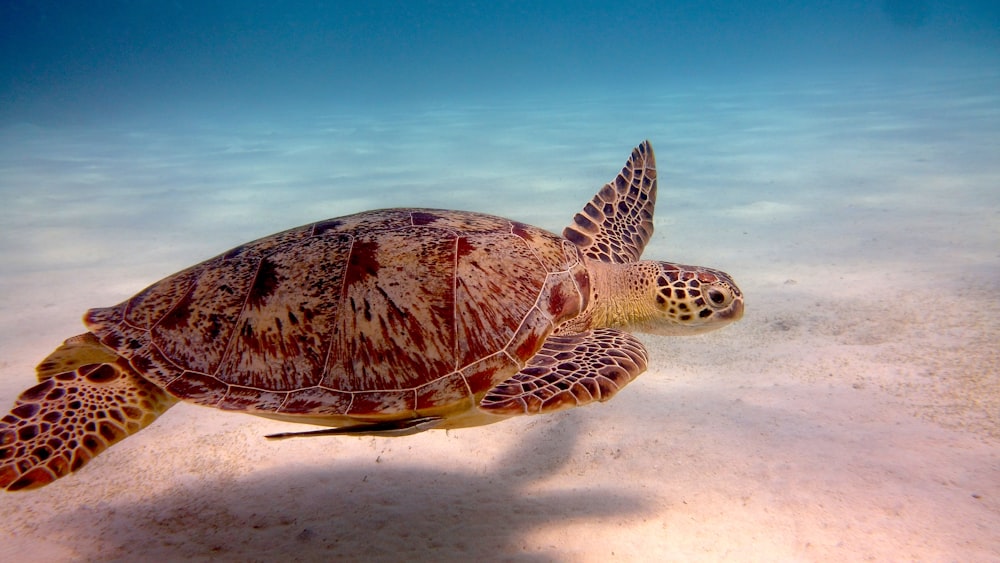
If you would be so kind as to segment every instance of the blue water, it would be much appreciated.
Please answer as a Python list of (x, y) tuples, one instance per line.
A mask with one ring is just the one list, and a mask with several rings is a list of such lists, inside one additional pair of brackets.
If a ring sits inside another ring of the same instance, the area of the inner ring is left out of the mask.
[(61, 123), (80, 121), (191, 115), (285, 114), (342, 108), (517, 102), (528, 104), (567, 98), (592, 97), (620, 101), (634, 96), (773, 77), (876, 74), (925, 65), (995, 66), (1000, 52), (1000, 5), (992, 0), (906, 0), (818, 2), (661, 2), (641, 0), (628, 2), (447, 2), (269, 2), (263, 1), (97, 2), (9, 0), (0, 7), (0, 122)]

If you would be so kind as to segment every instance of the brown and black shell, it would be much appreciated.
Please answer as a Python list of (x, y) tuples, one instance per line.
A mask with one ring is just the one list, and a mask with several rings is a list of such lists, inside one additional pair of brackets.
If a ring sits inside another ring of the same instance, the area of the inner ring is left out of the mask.
[(489, 215), (442, 210), (390, 209), (367, 212), (302, 226), (249, 243), (166, 278), (117, 306), (90, 310), (83, 320), (101, 342), (127, 359), (139, 373), (178, 398), (215, 407), (283, 417), (402, 418), (430, 413), (445, 414), (467, 410), (488, 390), (523, 367), (553, 329), (586, 309), (590, 281), (579, 250), (571, 242), (541, 229)]

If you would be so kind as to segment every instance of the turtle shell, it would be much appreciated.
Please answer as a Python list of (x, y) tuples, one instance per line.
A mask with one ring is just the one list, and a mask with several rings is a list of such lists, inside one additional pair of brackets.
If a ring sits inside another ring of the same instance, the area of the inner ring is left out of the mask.
[(516, 373), (539, 348), (552, 330), (586, 309), (590, 281), (579, 250), (570, 242), (544, 230), (490, 215), (442, 210), (391, 209), (367, 212), (306, 225), (249, 243), (166, 278), (117, 306), (90, 310), (83, 320), (102, 343), (127, 359), (140, 374), (180, 399), (216, 407), (282, 417), (379, 419), (454, 413), (470, 409), (486, 391)]

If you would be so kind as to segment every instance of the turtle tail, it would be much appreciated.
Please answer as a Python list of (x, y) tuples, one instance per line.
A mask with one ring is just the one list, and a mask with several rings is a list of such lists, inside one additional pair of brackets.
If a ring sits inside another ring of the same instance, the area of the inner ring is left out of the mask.
[(105, 449), (147, 426), (178, 401), (139, 375), (126, 360), (102, 345), (94, 335), (88, 333), (68, 339), (37, 367), (39, 383), (21, 394), (8, 415), (0, 419), (0, 488), (10, 491), (38, 488), (77, 470)]

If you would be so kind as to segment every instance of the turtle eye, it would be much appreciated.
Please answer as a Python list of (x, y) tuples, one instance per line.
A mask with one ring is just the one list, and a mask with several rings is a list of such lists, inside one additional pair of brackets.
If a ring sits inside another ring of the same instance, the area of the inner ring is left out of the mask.
[(726, 286), (713, 286), (707, 290), (706, 295), (707, 293), (708, 300), (712, 307), (717, 308), (722, 308), (727, 306), (732, 302), (733, 298), (732, 292)]

